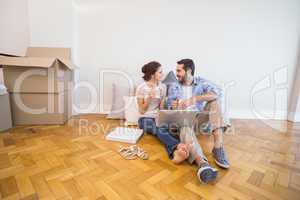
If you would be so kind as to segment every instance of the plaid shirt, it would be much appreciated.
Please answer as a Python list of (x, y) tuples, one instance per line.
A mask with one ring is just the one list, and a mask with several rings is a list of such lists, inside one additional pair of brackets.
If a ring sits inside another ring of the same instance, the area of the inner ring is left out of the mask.
[[(222, 89), (215, 84), (198, 76), (193, 78), (195, 79), (194, 80), (192, 84), (192, 92), (193, 96), (197, 96), (205, 94), (209, 92), (213, 92), (217, 95), (219, 99), (223, 96), (223, 92)], [(167, 107), (170, 108), (173, 101), (183, 99), (183, 92), (182, 85), (178, 82), (177, 82), (170, 85), (168, 91), (167, 103)], [(205, 101), (196, 101), (196, 106), (199, 111), (203, 111), (204, 107), (206, 103)]]

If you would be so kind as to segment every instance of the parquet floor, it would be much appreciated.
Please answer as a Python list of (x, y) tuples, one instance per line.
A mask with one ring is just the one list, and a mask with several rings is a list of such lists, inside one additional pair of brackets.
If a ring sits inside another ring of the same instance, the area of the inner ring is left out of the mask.
[[(225, 136), (225, 145), (232, 167), (228, 170), (219, 170), (219, 176), (216, 184), (204, 185), (200, 184), (196, 177), (196, 166), (191, 166), (186, 163), (179, 165), (172, 164), (169, 160), (162, 145), (152, 135), (145, 135), (138, 144), (149, 152), (150, 159), (146, 161), (138, 160), (124, 160), (118, 155), (117, 150), (121, 143), (104, 141), (104, 132), (124, 122), (116, 120), (107, 120), (102, 116), (89, 115), (75, 118), (71, 120), (64, 126), (35, 126), (17, 127), (7, 132), (0, 134), (0, 199), (88, 199), (110, 200), (129, 199), (157, 199), (161, 200), (166, 199), (225, 199), (282, 199), (293, 200), (300, 199), (300, 124), (288, 123), (288, 131), (280, 132), (267, 126), (258, 120), (232, 120), (234, 130)], [(212, 158), (208, 151), (212, 148), (211, 138), (201, 136), (200, 140), (211, 162)], [(88, 120), (89, 128), (80, 128), (85, 121)]]

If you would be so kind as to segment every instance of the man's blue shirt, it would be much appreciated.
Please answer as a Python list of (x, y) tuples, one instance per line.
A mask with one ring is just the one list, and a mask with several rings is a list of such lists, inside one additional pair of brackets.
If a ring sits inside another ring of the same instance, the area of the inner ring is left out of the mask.
[[(197, 96), (205, 94), (209, 92), (213, 92), (217, 95), (219, 99), (223, 96), (223, 92), (222, 89), (215, 84), (198, 76), (195, 76), (192, 85), (192, 92), (193, 96)], [(178, 82), (177, 82), (170, 85), (168, 90), (167, 107), (170, 108), (173, 101), (183, 99), (183, 93), (182, 84)], [(206, 101), (196, 101), (196, 106), (199, 111), (203, 111)]]

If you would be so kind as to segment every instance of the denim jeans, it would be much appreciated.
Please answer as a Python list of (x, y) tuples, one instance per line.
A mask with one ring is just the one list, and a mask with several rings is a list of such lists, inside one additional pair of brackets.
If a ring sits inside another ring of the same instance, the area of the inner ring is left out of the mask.
[(156, 123), (154, 118), (142, 117), (138, 120), (139, 128), (143, 129), (144, 133), (149, 133), (157, 137), (165, 147), (166, 150), (170, 159), (174, 158), (173, 157), (173, 153), (179, 143), (179, 139), (177, 139), (171, 135), (171, 134), (168, 127), (158, 127), (157, 128)]

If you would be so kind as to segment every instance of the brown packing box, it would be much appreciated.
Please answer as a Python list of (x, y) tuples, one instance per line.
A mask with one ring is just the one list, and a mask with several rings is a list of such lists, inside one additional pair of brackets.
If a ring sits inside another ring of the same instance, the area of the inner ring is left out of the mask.
[[(0, 132), (5, 131), (11, 128), (12, 126), (11, 112), (10, 108), (9, 95), (7, 92), (2, 90), (0, 86)], [(0, 85), (1, 87), (1, 83)]]
[(29, 47), (27, 50), (26, 55), (22, 57), (12, 56), (0, 56), (0, 64), (3, 69), (4, 83), (10, 94), (12, 117), (14, 125), (50, 124), (63, 124), (71, 117), (72, 109), (72, 97), (71, 95), (73, 79), (73, 70), (75, 67), (70, 60), (70, 49), (66, 48)]

